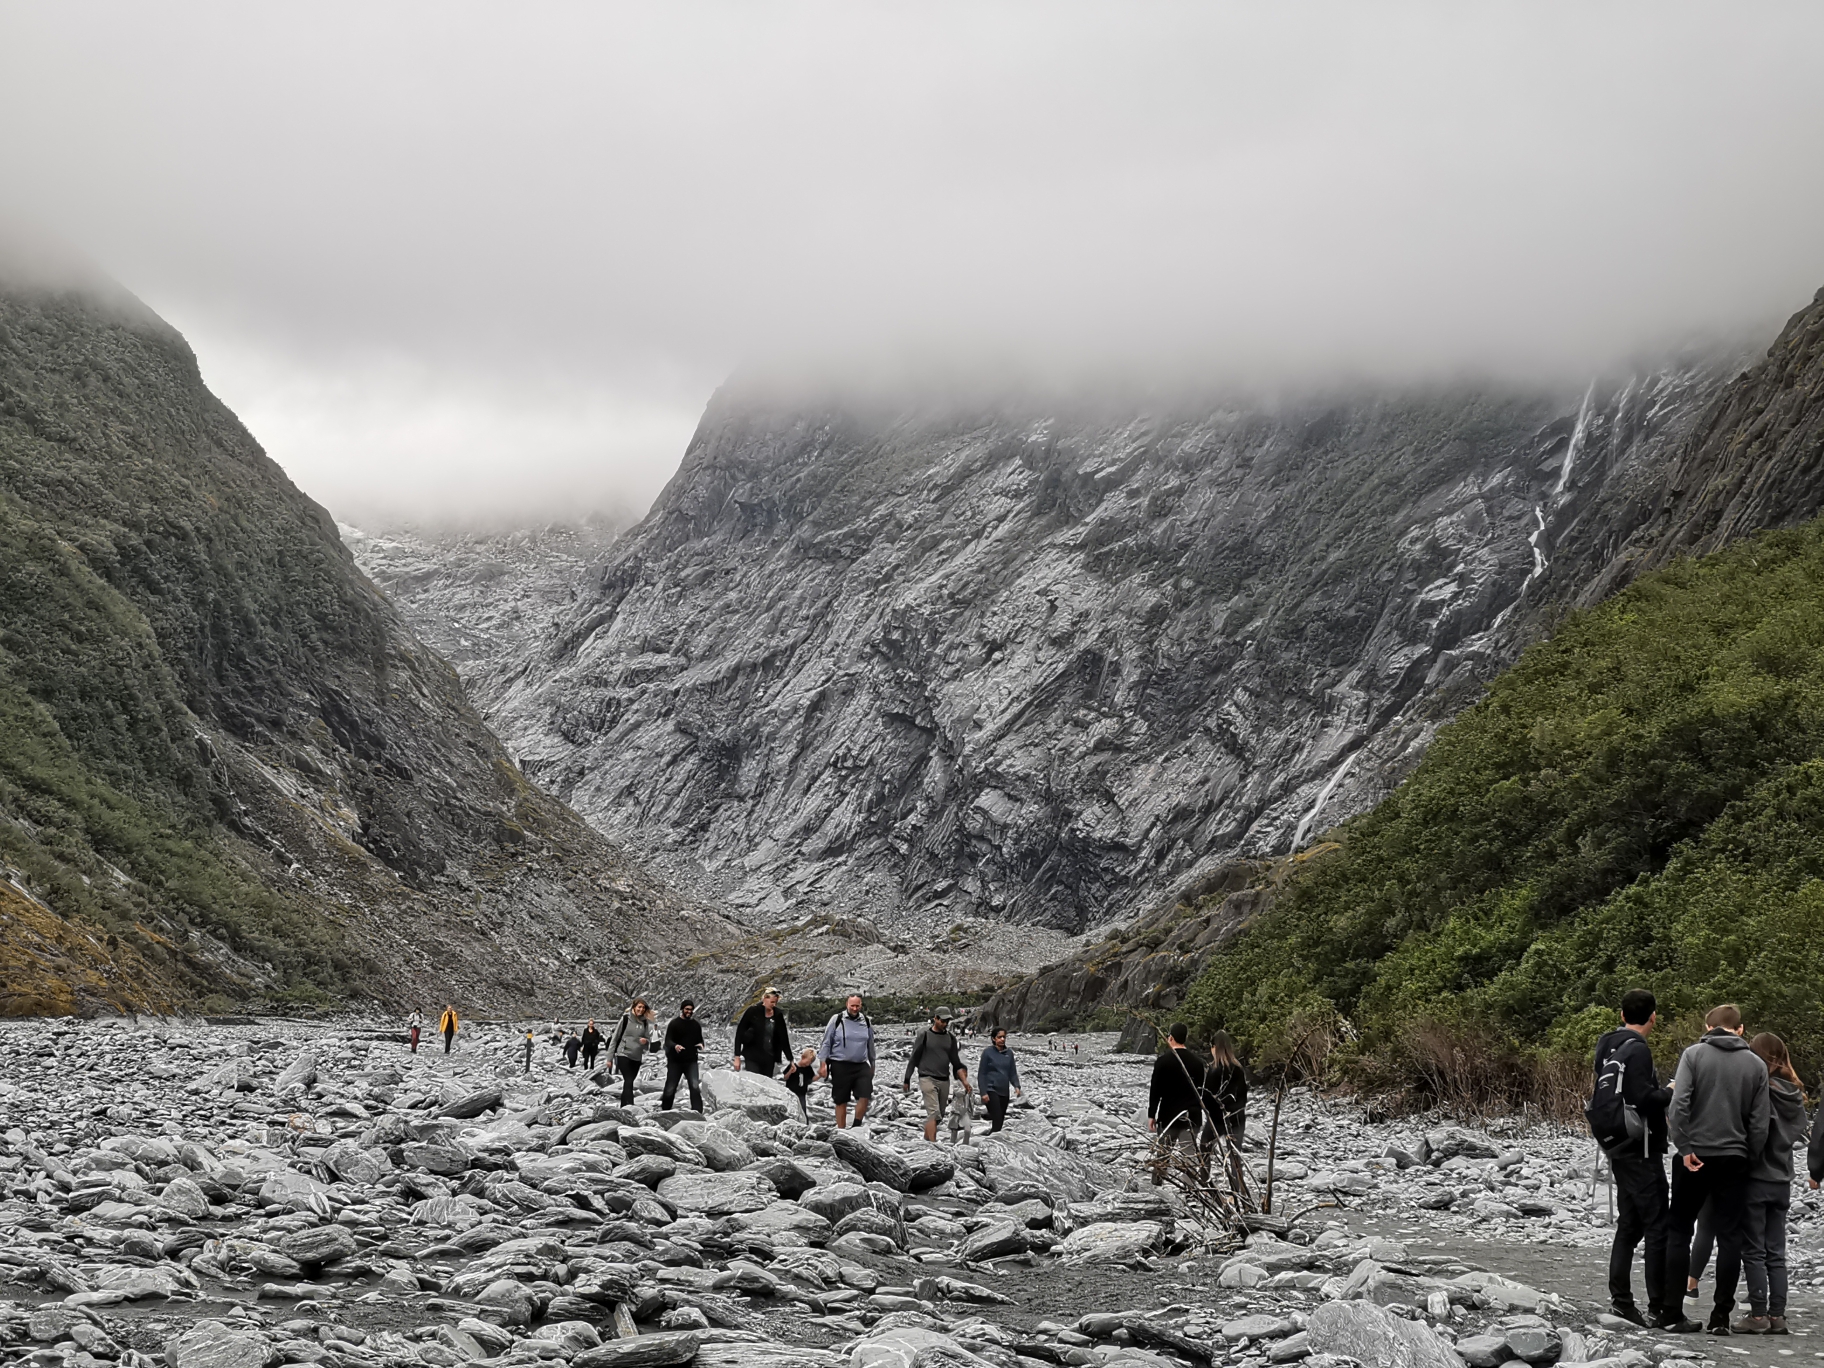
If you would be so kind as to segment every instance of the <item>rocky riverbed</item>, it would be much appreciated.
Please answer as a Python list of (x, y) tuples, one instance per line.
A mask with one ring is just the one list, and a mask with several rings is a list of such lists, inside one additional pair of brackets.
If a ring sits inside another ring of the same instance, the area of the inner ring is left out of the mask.
[[(706, 1067), (706, 1115), (660, 1110), (654, 1059), (629, 1110), (591, 1074), (567, 1068), (543, 1029), (526, 1072), (520, 1026), (484, 1024), (413, 1056), (391, 1023), (192, 1023), (57, 1020), (0, 1024), (0, 1363), (185, 1368), (406, 1365), (968, 1368), (975, 1365), (1393, 1364), (1424, 1368), (1558, 1362), (1777, 1361), (1821, 1356), (1817, 1199), (1795, 1192), (1793, 1335), (1719, 1340), (1642, 1333), (1603, 1316), (1607, 1189), (1592, 1180), (1592, 1143), (1559, 1128), (1450, 1126), (1430, 1117), (1374, 1125), (1348, 1104), (1300, 1093), (1285, 1102), (1274, 1201), (1290, 1230), (1238, 1238), (1195, 1220), (1178, 1190), (1148, 1181), (1140, 1122), (1149, 1060), (1111, 1053), (1111, 1036), (1016, 1038), (1026, 1089), (1001, 1136), (927, 1146), (884, 1061), (880, 1104), (859, 1133), (831, 1132), (827, 1089), (815, 1089), (808, 1122), (779, 1084)], [(1256, 1099), (1247, 1158), (1264, 1180), (1268, 1100)], [(726, 1032), (706, 1062), (726, 1059)]]

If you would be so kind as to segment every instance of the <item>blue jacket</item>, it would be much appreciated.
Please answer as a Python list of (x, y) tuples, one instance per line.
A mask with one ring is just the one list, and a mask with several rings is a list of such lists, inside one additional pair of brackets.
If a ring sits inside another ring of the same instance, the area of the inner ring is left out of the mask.
[(983, 1050), (977, 1074), (977, 1087), (982, 1094), (1010, 1094), (1011, 1090), (1021, 1086), (1014, 1055), (1012, 1050), (990, 1046)]
[(827, 1025), (818, 1054), (819, 1060), (855, 1063), (865, 1062), (872, 1066), (875, 1061), (874, 1030), (864, 1014), (858, 1018), (850, 1019), (845, 1011), (834, 1015)]

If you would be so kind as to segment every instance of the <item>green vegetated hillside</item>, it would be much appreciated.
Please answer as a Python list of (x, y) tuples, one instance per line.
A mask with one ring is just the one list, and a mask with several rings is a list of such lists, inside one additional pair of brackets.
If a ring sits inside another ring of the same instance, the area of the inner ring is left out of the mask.
[(0, 1014), (255, 1001), (276, 1005), (364, 996), (433, 1008), (450, 999), (474, 1011), (585, 1010), (638, 986), (654, 991), (686, 945), (733, 929), (677, 899), (518, 771), (469, 705), (454, 671), (416, 639), (354, 564), (327, 512), (300, 492), (205, 385), (184, 339), (131, 297), (105, 282), (9, 278), (0, 260), (0, 888)]
[(1607, 603), (1571, 619), (1494, 684), (1486, 698), (1441, 733), (1412, 777), (1377, 809), (1344, 825), (1341, 849), (1297, 881), (1199, 981), (1188, 1007), (1204, 1030), (1226, 1027), (1259, 1046), (1284, 1039), (1289, 1022), (1320, 1020), (1334, 1004), (1358, 1063), (1388, 1082), (1439, 1082), (1454, 1071), (1522, 1074), (1586, 1052), (1627, 987), (1651, 987), (1676, 1026), (1660, 1043), (1693, 1033), (1693, 1018), (1720, 1000), (1739, 1001), (1752, 1027), (1785, 1035), (1808, 1074), (1824, 1065), (1824, 526), (1815, 520), (1646, 577)]

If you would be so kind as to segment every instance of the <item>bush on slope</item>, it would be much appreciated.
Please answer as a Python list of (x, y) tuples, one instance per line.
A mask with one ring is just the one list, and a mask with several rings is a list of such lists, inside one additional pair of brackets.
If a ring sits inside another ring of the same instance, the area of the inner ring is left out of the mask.
[(1753, 1026), (1787, 1036), (1805, 1070), (1824, 1062), (1824, 535), (1817, 522), (1669, 568), (1566, 624), (1496, 682), (1485, 699), (1442, 733), (1411, 779), (1379, 807), (1343, 827), (1341, 852), (1319, 864), (1205, 973), (1190, 998), (1190, 1013), (1205, 1030), (1223, 1026), (1261, 1045), (1301, 1011), (1333, 1004), (1351, 1023), (1363, 1058), (1412, 1070), (1414, 1041), (1437, 1031), (1515, 1057), (1578, 1053), (1615, 1018), (1611, 1005), (1630, 985), (1654, 988), (1666, 1019), (1688, 1018), (1719, 1000), (1739, 1000)]

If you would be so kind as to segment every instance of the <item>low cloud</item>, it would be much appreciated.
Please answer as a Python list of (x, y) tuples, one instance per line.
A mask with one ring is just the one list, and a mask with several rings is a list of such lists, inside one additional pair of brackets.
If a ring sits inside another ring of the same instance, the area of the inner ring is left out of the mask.
[(1068, 384), (1404, 383), (1470, 375), (1568, 386), (1590, 371), (1703, 338), (1763, 335), (1824, 284), (1824, 11), (1813, 5), (1407, 5), (1030, 5), (593, 7), (85, 5), (6, 9), (0, 28), (0, 212), (31, 217), (88, 252), (192, 337), (208, 377), (298, 480), (344, 518), (391, 507), (540, 516), (643, 505), (673, 469), (702, 400), (736, 368), (818, 377), (887, 363)]

